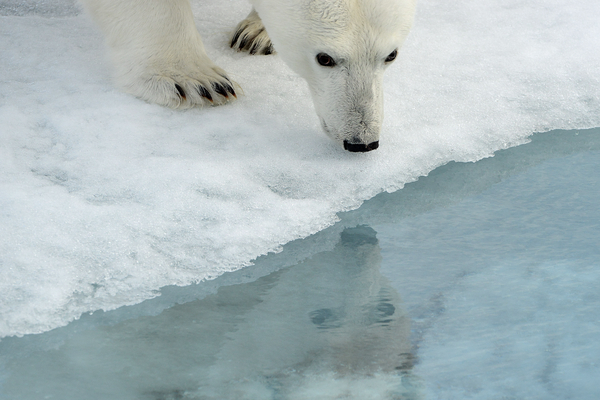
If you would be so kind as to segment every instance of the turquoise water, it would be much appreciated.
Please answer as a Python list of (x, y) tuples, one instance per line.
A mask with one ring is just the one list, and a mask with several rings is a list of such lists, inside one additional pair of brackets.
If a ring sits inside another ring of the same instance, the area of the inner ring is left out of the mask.
[(397, 192), (376, 196), (357, 210), (340, 215), (340, 223), (313, 236), (287, 244), (282, 252), (257, 259), (255, 265), (194, 286), (164, 288), (159, 297), (137, 305), (83, 316), (78, 321), (43, 334), (3, 339), (0, 343), (0, 398), (7, 399), (343, 399), (595, 399), (600, 398), (600, 290), (600, 129), (581, 131), (558, 131), (534, 135), (530, 143), (496, 153), (494, 157), (470, 164), (451, 163)]

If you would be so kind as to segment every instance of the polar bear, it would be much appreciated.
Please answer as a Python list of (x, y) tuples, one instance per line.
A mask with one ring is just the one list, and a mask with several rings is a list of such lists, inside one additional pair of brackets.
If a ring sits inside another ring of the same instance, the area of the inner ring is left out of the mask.
[[(395, 59), (412, 25), (416, 0), (250, 0), (253, 8), (248, 17), (237, 26), (231, 40), (231, 48), (253, 54), (271, 54), (275, 50), (288, 66), (307, 81), (317, 114), (324, 132), (350, 152), (366, 152), (377, 148), (383, 116), (383, 72)], [(147, 101), (175, 108), (222, 104), (236, 98), (235, 86), (224, 71), (209, 59), (195, 24), (189, 0), (81, 0), (105, 34), (118, 85), (126, 91)]]

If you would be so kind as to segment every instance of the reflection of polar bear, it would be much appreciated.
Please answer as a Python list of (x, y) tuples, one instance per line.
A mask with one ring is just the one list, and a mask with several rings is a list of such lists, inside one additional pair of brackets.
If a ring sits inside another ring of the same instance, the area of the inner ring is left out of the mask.
[[(231, 47), (254, 54), (267, 54), (272, 52), (274, 47), (288, 65), (308, 82), (317, 112), (326, 133), (350, 151), (368, 151), (377, 148), (383, 112), (382, 77), (385, 67), (393, 61), (411, 26), (415, 0), (251, 0), (254, 8), (247, 18), (238, 25), (231, 42)], [(116, 68), (117, 82), (127, 91), (148, 101), (174, 107), (188, 107), (197, 105), (225, 103), (236, 96), (234, 86), (224, 71), (213, 63), (206, 54), (192, 15), (189, 0), (82, 0), (106, 34), (112, 58)]]
[[(281, 269), (252, 282), (220, 287), (217, 292), (201, 299), (175, 305), (155, 316), (136, 316), (146, 314), (148, 309), (144, 303), (120, 311), (117, 315), (131, 317), (117, 323), (109, 316), (96, 320), (107, 322), (95, 328), (84, 321), (31, 339), (24, 350), (14, 350), (11, 354), (28, 354), (14, 358), (0, 359), (3, 398), (27, 398), (84, 399), (97, 392), (96, 398), (154, 400), (184, 399), (225, 400), (382, 399), (421, 399), (421, 380), (413, 374), (413, 349), (410, 339), (410, 317), (406, 312), (399, 294), (380, 270), (382, 257), (375, 231), (366, 225), (343, 230), (339, 241), (331, 250), (317, 253), (297, 264)], [(275, 262), (295, 257), (294, 250)]]

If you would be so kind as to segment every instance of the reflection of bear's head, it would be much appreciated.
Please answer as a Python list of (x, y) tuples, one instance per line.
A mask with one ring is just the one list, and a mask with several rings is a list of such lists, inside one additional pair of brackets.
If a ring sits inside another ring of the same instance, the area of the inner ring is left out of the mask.
[[(404, 390), (403, 384), (412, 378), (412, 357), (410, 339), (410, 320), (404, 309), (399, 295), (380, 271), (382, 256), (375, 230), (366, 225), (343, 230), (338, 242), (331, 251), (320, 252), (294, 266), (283, 269), (244, 286), (243, 294), (250, 295), (247, 299), (232, 295), (226, 287), (219, 290), (218, 296), (227, 294), (227, 303), (233, 298), (245, 305), (254, 304), (241, 317), (236, 315), (235, 329), (226, 334), (228, 339), (219, 350), (218, 360), (236, 359), (236, 364), (217, 362), (211, 369), (218, 372), (213, 379), (239, 380), (243, 378), (259, 381), (268, 376), (270, 385), (276, 385), (281, 393), (290, 394), (289, 398), (339, 398), (322, 396), (321, 385), (327, 388), (328, 393), (344, 393), (351, 381), (358, 387), (374, 386), (381, 399), (401, 398), (392, 395)], [(343, 398), (357, 399), (362, 397), (354, 393)]]
[(383, 73), (386, 67), (393, 62), (411, 27), (415, 8), (415, 0), (294, 0), (262, 1), (258, 0), (253, 2), (277, 51), (285, 62), (308, 82), (316, 110), (325, 132), (349, 151), (362, 152), (377, 149), (383, 116)]
[[(329, 280), (329, 286), (334, 289), (325, 298), (324, 303), (332, 301), (338, 306), (334, 309), (320, 309), (311, 313), (314, 325), (326, 327), (327, 319), (336, 320), (337, 324), (330, 324), (327, 347), (322, 351), (328, 354), (330, 366), (339, 372), (350, 375), (380, 372), (409, 371), (413, 365), (409, 339), (410, 330), (409, 319), (402, 307), (400, 296), (380, 272), (381, 256), (379, 244), (375, 230), (368, 226), (363, 225), (352, 228), (346, 228), (341, 234), (340, 241), (332, 252), (324, 252), (313, 257), (311, 261), (317, 268), (311, 273), (318, 279)], [(331, 296), (333, 291), (337, 292), (337, 296)]]

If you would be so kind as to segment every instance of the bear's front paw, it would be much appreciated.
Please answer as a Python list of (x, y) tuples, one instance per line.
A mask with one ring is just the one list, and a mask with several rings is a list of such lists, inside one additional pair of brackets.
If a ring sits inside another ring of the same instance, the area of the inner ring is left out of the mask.
[(240, 51), (246, 51), (253, 55), (258, 54), (267, 55), (275, 53), (272, 43), (258, 14), (253, 10), (248, 16), (247, 18), (240, 22), (236, 28), (230, 44), (230, 47)]
[(224, 71), (217, 67), (204, 70), (191, 70), (186, 73), (182, 71), (156, 71), (132, 82), (123, 84), (127, 91), (149, 102), (159, 104), (173, 108), (186, 108), (207, 105), (220, 105), (228, 102), (237, 97), (233, 84)]

